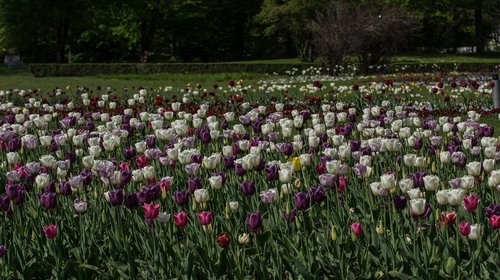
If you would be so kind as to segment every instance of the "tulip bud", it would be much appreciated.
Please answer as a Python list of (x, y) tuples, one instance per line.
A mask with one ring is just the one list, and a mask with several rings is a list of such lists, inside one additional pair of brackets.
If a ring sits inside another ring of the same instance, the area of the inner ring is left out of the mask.
[(248, 233), (244, 233), (240, 235), (239, 234), (238, 240), (241, 245), (248, 245), (250, 241), (250, 237)]
[(379, 224), (376, 228), (376, 232), (380, 235), (383, 235), (384, 231), (384, 227), (381, 219), (379, 222)]
[(336, 226), (332, 226), (331, 229), (331, 237), (332, 241), (336, 241), (338, 237), (337, 234), (335, 227)]

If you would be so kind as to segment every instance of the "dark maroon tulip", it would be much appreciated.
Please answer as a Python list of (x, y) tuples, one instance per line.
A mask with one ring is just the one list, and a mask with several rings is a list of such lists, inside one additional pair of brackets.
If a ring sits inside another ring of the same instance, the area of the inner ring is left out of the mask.
[(278, 165), (274, 164), (270, 165), (265, 168), (265, 175), (267, 179), (272, 181), (278, 179), (279, 175), (278, 169), (279, 169)]
[(258, 211), (256, 212), (252, 212), (247, 214), (247, 218), (246, 220), (248, 228), (250, 231), (255, 232), (261, 229), (262, 223), (262, 214)]
[(80, 174), (83, 178), (83, 183), (86, 187), (87, 186), (91, 183), (92, 179), (92, 172), (89, 170), (83, 170)]
[(25, 199), (25, 188), (20, 184), (15, 185), (11, 184), (7, 184), (6, 187), (5, 191), (7, 196), (14, 204), (19, 205), (23, 203)]
[(188, 192), (184, 190), (179, 190), (181, 191), (175, 191), (174, 195), (175, 201), (179, 206), (183, 206), (187, 205), (188, 201), (188, 197), (189, 193)]
[(123, 153), (126, 159), (130, 160), (130, 159), (134, 158), (134, 157), (136, 153), (134, 147), (128, 147), (124, 149)]
[(132, 192), (134, 193), (129, 193), (125, 194), (124, 199), (124, 204), (127, 208), (131, 209), (135, 208), (139, 206), (139, 200), (137, 194), (138, 193)]
[(423, 140), (420, 138), (415, 142), (415, 146), (414, 144), (413, 149), (418, 150), (420, 150), (422, 148), (423, 144)]
[(45, 193), (39, 194), (39, 200), (42, 206), (46, 209), (51, 209), (56, 208), (57, 204), (57, 194), (53, 192), (49, 192)]
[(254, 171), (259, 171), (259, 172), (264, 170), (266, 166), (266, 163), (263, 157), (261, 157), (261, 158), (258, 165), (254, 167)]
[(131, 181), (132, 177), (132, 171), (128, 170), (121, 170), (121, 184), (124, 185)]
[(230, 244), (231, 242), (231, 238), (229, 234), (230, 233), (225, 232), (221, 232), (223, 233), (218, 234), (216, 240), (220, 247), (224, 248), (223, 249), (227, 248)]
[(0, 247), (0, 258), (6, 255), (7, 251), (7, 247), (5, 245), (1, 244)]
[(10, 209), (10, 199), (5, 195), (1, 195), (0, 198), (0, 211), (3, 212), (8, 212)]
[(326, 198), (325, 188), (321, 186), (314, 186), (310, 189), (309, 193), (313, 200), (317, 203), (324, 201)]
[(253, 181), (246, 181), (242, 183), (241, 184), (241, 189), (242, 193), (246, 196), (250, 196), (255, 194), (256, 190), (255, 185)]
[(197, 136), (203, 142), (201, 143), (207, 144), (211, 142), (210, 130), (208, 129), (202, 128), (204, 129), (200, 129)]
[(403, 210), (407, 205), (407, 197), (405, 196), (395, 196), (393, 200), (394, 200), (394, 204), (397, 210)]
[(225, 168), (229, 169), (233, 169), (234, 167), (234, 157), (232, 156), (224, 156), (223, 159), (223, 164)]
[(296, 208), (292, 209), (288, 214), (286, 211), (283, 211), (283, 218), (288, 221), (293, 223), (295, 220), (297, 212), (297, 209)]
[[(493, 216), (494, 215), (500, 216), (500, 204), (491, 204), (485, 208), (485, 215), (489, 218)], [(0, 198), (1, 200), (1, 196)]]
[(235, 163), (234, 169), (236, 174), (236, 175), (240, 176), (244, 176), (246, 173), (246, 172), (243, 167), (242, 164), (239, 163)]
[(123, 192), (120, 188), (119, 190), (113, 190), (108, 192), (108, 194), (109, 202), (114, 206), (118, 206), (122, 204), (123, 200)]
[(140, 190), (137, 194), (138, 199), (140, 204), (149, 203), (150, 203), (155, 200), (159, 199), (159, 198), (161, 194), (160, 187), (156, 184), (152, 184), (146, 186)]
[(294, 197), (295, 207), (299, 210), (305, 210), (309, 207), (309, 203), (310, 197), (309, 199), (308, 193), (304, 192), (297, 192)]
[(494, 127), (489, 125), (485, 127), (484, 128), (484, 136), (488, 137), (492, 137), (494, 134)]

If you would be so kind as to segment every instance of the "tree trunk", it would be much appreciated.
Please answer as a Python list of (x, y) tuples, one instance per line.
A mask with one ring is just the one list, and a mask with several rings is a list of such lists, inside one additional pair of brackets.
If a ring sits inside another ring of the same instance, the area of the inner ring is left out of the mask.
[(484, 51), (485, 45), (484, 26), (483, 28), (484, 23), (483, 22), (483, 0), (475, 0), (475, 5), (474, 11), (475, 27), (476, 50), (477, 53), (483, 53)]
[(70, 22), (65, 19), (61, 19), (60, 24), (57, 29), (56, 46), (56, 60), (58, 63), (62, 63), (66, 62), (66, 57), (65, 53), (66, 49), (66, 44), (68, 39), (69, 31), (69, 23)]

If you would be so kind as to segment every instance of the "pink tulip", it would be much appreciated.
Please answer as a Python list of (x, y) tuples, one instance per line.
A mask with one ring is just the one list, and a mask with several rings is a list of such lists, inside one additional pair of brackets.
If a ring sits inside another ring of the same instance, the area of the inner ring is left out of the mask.
[(54, 224), (43, 227), (43, 230), (46, 236), (46, 238), (50, 239), (54, 239), (57, 235), (57, 225), (52, 225)]
[(477, 208), (479, 200), (480, 202), (480, 198), (478, 195), (472, 194), (471, 195), (465, 196), (463, 199), (463, 207), (468, 211), (475, 211)]
[(352, 231), (357, 237), (359, 237), (363, 234), (363, 230), (360, 223), (357, 222), (352, 224), (351, 225), (350, 227)]
[(153, 220), (157, 218), (159, 214), (160, 209), (160, 205), (158, 204), (149, 204), (145, 203), (143, 206), (144, 212), (147, 219), (149, 219)]
[(198, 213), (197, 212), (197, 216), (199, 221), (201, 225), (208, 225), (212, 223), (212, 218), (213, 216), (211, 211), (206, 211)]
[(459, 230), (462, 235), (467, 236), (470, 234), (471, 230), (470, 223), (466, 221), (462, 221), (459, 225)]
[(500, 227), (500, 215), (492, 215), (489, 219), (491, 227), (494, 229), (499, 229)]

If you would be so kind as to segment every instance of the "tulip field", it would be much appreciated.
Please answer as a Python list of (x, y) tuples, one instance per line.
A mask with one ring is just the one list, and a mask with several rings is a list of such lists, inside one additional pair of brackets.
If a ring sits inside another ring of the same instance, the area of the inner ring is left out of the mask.
[(323, 75), (320, 69), (309, 68), (303, 71), (293, 70), (283, 76), (270, 76), (249, 82), (236, 79), (214, 84), (166, 85), (162, 87), (130, 87), (126, 89), (74, 87), (44, 91), (33, 89), (0, 89), (0, 279), (475, 279), (493, 279), (500, 274), (500, 163), (499, 110), (493, 109), (492, 90), (495, 85), (488, 75), (465, 73), (370, 77), (343, 77)]

